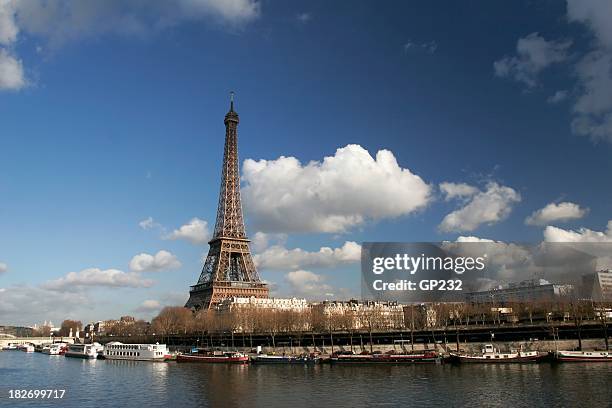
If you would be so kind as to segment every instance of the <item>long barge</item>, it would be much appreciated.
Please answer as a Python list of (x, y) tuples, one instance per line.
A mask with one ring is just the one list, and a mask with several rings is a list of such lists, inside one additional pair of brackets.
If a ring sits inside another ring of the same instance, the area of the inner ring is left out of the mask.
[(535, 363), (540, 362), (547, 358), (547, 354), (534, 351), (516, 351), (502, 352), (494, 348), (492, 344), (486, 344), (479, 354), (473, 354), (450, 352), (449, 357), (445, 358), (447, 362), (454, 363), (482, 363), (486, 364), (515, 363)]
[(409, 364), (430, 363), (437, 363), (441, 362), (441, 357), (436, 351), (424, 351), (423, 352), (411, 353), (398, 353), (394, 352), (366, 354), (356, 354), (343, 352), (332, 355), (329, 360), (331, 364), (354, 363), (371, 363), (380, 364), (384, 363), (393, 364), (405, 363)]
[(187, 354), (181, 354), (177, 355), (176, 360), (178, 362), (190, 362), (213, 363), (236, 363), (241, 364), (248, 363), (249, 359), (249, 356), (239, 352), (232, 352), (212, 351), (198, 350)]
[(612, 353), (608, 351), (564, 351), (557, 351), (552, 353), (553, 360), (560, 362), (612, 362)]

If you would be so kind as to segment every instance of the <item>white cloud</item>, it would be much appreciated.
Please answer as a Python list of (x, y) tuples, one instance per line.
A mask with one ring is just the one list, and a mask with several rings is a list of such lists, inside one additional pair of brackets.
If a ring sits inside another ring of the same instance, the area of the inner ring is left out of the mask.
[(526, 218), (525, 223), (528, 225), (545, 225), (555, 221), (565, 221), (573, 219), (578, 219), (583, 217), (588, 213), (588, 209), (582, 208), (577, 204), (569, 202), (562, 202), (558, 204), (552, 202), (543, 208), (536, 211)]
[(513, 204), (521, 201), (521, 197), (519, 193), (510, 187), (500, 185), (494, 182), (489, 182), (486, 187), (486, 191), (481, 191), (474, 195), (465, 206), (445, 216), (439, 227), (441, 231), (447, 232), (458, 231), (473, 231), (483, 224), (491, 225), (507, 218), (511, 211)]
[(594, 141), (604, 140), (612, 143), (612, 23), (612, 2), (593, 0), (567, 0), (567, 15), (569, 20), (585, 24), (594, 33), (595, 49), (583, 57), (576, 66), (576, 72), (580, 94), (573, 108), (575, 116), (572, 121), (572, 129), (575, 134), (589, 137)]
[(132, 258), (129, 264), (130, 270), (134, 272), (150, 272), (176, 269), (181, 267), (181, 263), (175, 255), (165, 250), (160, 250), (154, 255), (143, 253), (137, 255)]
[[(525, 248), (517, 244), (476, 237), (477, 236), (459, 236), (455, 242), (444, 242), (443, 248), (454, 252), (463, 256), (471, 256), (476, 257), (486, 255), (487, 259), (486, 263), (489, 265), (497, 265), (507, 269), (514, 268), (518, 266), (532, 263), (532, 258), (530, 252)], [(471, 245), (471, 243), (477, 243), (481, 245)]]
[(266, 233), (259, 231), (254, 234), (251, 240), (251, 248), (254, 252), (258, 253), (263, 251), (270, 246), (271, 242), (275, 242), (277, 246), (278, 245), (284, 245), (287, 239), (287, 234), (281, 233)]
[(479, 192), (479, 189), (473, 186), (463, 183), (443, 182), (439, 184), (440, 191), (444, 194), (446, 201), (456, 198), (463, 198), (470, 197), (474, 195)]
[(154, 220), (150, 215), (149, 217), (139, 222), (138, 226), (144, 230), (146, 230), (156, 228), (161, 228), (161, 225)]
[(180, 228), (176, 229), (171, 233), (165, 236), (164, 239), (173, 240), (186, 240), (194, 244), (199, 245), (207, 243), (210, 238), (210, 233), (207, 222), (198, 218), (193, 218), (188, 223), (181, 226)]
[(306, 23), (311, 20), (312, 17), (310, 13), (306, 12), (302, 12), (304, 13), (300, 13), (296, 16), (298, 21), (305, 24)]
[(263, 252), (254, 256), (254, 261), (259, 269), (267, 269), (286, 270), (306, 268), (330, 268), (345, 264), (355, 263), (360, 261), (361, 251), (361, 246), (355, 242), (347, 241), (342, 247), (333, 249), (328, 247), (322, 247), (318, 252), (309, 252), (299, 248), (292, 249), (288, 249), (278, 245), (270, 247)]
[(572, 230), (567, 230), (552, 226), (547, 226), (544, 231), (544, 240), (548, 242), (579, 242), (602, 243), (612, 242), (612, 220), (609, 220), (607, 226), (607, 230), (604, 232), (595, 231), (585, 228), (581, 228), (576, 231)]
[(437, 42), (432, 40), (421, 45), (425, 50), (431, 54), (435, 53), (436, 49), (437, 51), (438, 46)]
[(558, 90), (552, 95), (547, 99), (547, 102), (551, 104), (556, 104), (561, 102), (567, 99), (568, 95), (568, 91), (566, 90)]
[(530, 87), (536, 86), (538, 73), (552, 64), (564, 61), (567, 57), (567, 50), (571, 45), (571, 41), (547, 41), (536, 32), (534, 32), (518, 40), (516, 48), (517, 52), (517, 56), (506, 56), (499, 60), (494, 62), (495, 75), (501, 77), (510, 77), (517, 81), (521, 82)]
[(178, 0), (171, 2), (163, 0), (134, 1), (128, 0), (84, 1), (80, 0), (31, 0), (14, 2), (15, 22), (20, 30), (36, 36), (47, 38), (52, 48), (67, 41), (80, 39), (101, 34), (140, 35), (174, 26), (184, 22), (195, 21), (208, 21), (235, 26), (246, 23), (258, 17), (260, 13), (260, 3), (252, 0)]
[(612, 49), (612, 26), (609, 21), (612, 17), (612, 2), (605, 0), (567, 0), (567, 13), (569, 21), (579, 22), (583, 23), (590, 27), (594, 33), (598, 42), (602, 47)]
[(79, 292), (61, 292), (38, 287), (22, 286), (14, 286), (0, 289), (0, 321), (6, 324), (22, 325), (28, 326), (35, 322), (40, 322), (51, 319), (58, 322), (68, 318), (79, 319), (85, 309), (92, 309), (94, 305), (93, 301), (85, 293)]
[(0, 0), (0, 44), (5, 45), (10, 45), (16, 41), (19, 30), (16, 24), (14, 17), (15, 10), (14, 8), (15, 2), (11, 0)]
[(435, 53), (436, 49), (437, 51), (438, 46), (437, 42), (434, 40), (418, 44), (410, 40), (403, 44), (403, 46), (404, 52), (408, 52), (409, 50), (414, 48), (418, 49), (419, 48), (431, 54)]
[(572, 122), (572, 129), (575, 134), (590, 137), (593, 141), (606, 140), (612, 143), (612, 52), (605, 52), (597, 50), (588, 54), (577, 64), (576, 69), (581, 93), (573, 107), (574, 115)]
[[(0, 45), (13, 48), (21, 32), (47, 40), (45, 47), (38, 46), (37, 50), (55, 49), (68, 41), (74, 41), (105, 34), (134, 35), (142, 36), (186, 22), (212, 21), (236, 29), (260, 16), (260, 3), (255, 0), (178, 0), (174, 1), (158, 0), (139, 1), (125, 0), (86, 1), (80, 0), (0, 0)], [(0, 47), (0, 90), (19, 90), (27, 85), (22, 64), (18, 58), (9, 54), (6, 49)]]
[(134, 310), (137, 312), (144, 313), (148, 313), (155, 312), (161, 309), (162, 305), (159, 301), (155, 300), (146, 300)]
[(17, 59), (4, 49), (0, 48), (0, 90), (18, 90), (24, 88), (27, 84), (23, 68), (22, 62)]
[(8, 271), (8, 265), (6, 263), (0, 262), (0, 273), (4, 273)]
[(89, 268), (78, 272), (71, 272), (60, 278), (46, 282), (43, 286), (46, 289), (62, 291), (68, 291), (86, 288), (87, 287), (129, 287), (136, 288), (152, 286), (154, 282), (148, 279), (144, 279), (137, 273), (132, 272), (128, 273), (115, 269), (110, 269), (104, 270), (97, 268)]
[(430, 201), (431, 187), (418, 176), (399, 166), (392, 152), (385, 150), (378, 151), (375, 159), (359, 145), (349, 145), (337, 150), (334, 156), (325, 157), (322, 161), (313, 161), (304, 165), (294, 157), (281, 157), (276, 160), (245, 160), (243, 167), (243, 195), (248, 216), (259, 230), (270, 232), (320, 232), (335, 233), (344, 232), (367, 221), (398, 217), (412, 213), (425, 207)]
[(326, 295), (334, 295), (328, 292), (332, 291), (332, 287), (324, 282), (325, 281), (325, 277), (306, 270), (296, 270), (298, 271), (293, 271), (286, 274), (285, 279), (289, 284), (294, 294), (298, 296), (315, 297), (322, 297)]

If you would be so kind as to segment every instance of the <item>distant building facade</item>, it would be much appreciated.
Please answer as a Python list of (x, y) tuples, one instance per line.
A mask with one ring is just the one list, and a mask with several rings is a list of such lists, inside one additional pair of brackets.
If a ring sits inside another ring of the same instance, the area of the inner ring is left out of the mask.
[(467, 293), (465, 301), (472, 303), (501, 303), (526, 302), (551, 301), (571, 297), (574, 293), (574, 286), (569, 284), (553, 284), (543, 279), (533, 279), (510, 284), (506, 287), (484, 291)]
[(216, 310), (223, 312), (244, 308), (249, 308), (273, 310), (303, 312), (308, 309), (308, 302), (302, 298), (270, 298), (248, 297), (229, 297), (220, 301), (216, 306)]
[[(346, 301), (325, 301), (311, 304), (310, 308), (328, 318), (336, 318), (351, 317), (348, 321), (351, 325), (351, 329), (359, 330), (372, 326), (377, 329), (384, 329), (401, 328), (404, 323), (404, 306), (397, 302), (375, 301), (370, 300), (362, 301), (353, 299)], [(347, 318), (343, 321), (347, 322)]]
[(583, 294), (585, 298), (598, 302), (608, 302), (612, 301), (612, 269), (609, 269), (595, 272), (591, 274), (583, 275), (582, 281), (583, 287)]

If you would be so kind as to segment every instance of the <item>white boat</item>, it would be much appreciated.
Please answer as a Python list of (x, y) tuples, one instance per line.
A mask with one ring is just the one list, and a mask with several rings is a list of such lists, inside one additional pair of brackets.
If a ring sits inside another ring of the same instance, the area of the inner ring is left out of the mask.
[(555, 360), (565, 362), (612, 362), (612, 352), (606, 351), (568, 351), (562, 350), (554, 353)]
[(63, 343), (55, 343), (53, 344), (47, 345), (43, 347), (42, 352), (43, 354), (54, 355), (58, 355), (62, 354), (63, 348), (67, 345)]
[(73, 344), (69, 345), (65, 353), (65, 357), (71, 357), (78, 358), (93, 359), (97, 358), (99, 350), (102, 350), (102, 346), (98, 343), (94, 343), (92, 344)]
[(547, 356), (536, 351), (518, 351), (502, 352), (494, 347), (492, 344), (486, 344), (479, 354), (469, 354), (450, 352), (449, 362), (470, 363), (517, 363), (540, 362)]
[(25, 352), (28, 353), (32, 353), (36, 350), (35, 349), (34, 345), (28, 344), (22, 344), (19, 348), (20, 350)]
[(153, 361), (163, 361), (169, 354), (166, 344), (126, 344), (119, 342), (110, 342), (104, 346), (102, 355), (104, 359), (119, 360)]

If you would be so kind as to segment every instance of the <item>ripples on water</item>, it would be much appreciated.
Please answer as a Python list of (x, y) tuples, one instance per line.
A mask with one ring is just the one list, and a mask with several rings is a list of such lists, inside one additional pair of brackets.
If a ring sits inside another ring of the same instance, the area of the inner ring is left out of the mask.
[[(287, 366), (189, 364), (137, 362), (102, 360), (84, 360), (11, 351), (0, 353), (0, 406), (73, 407), (190, 407), (195, 406), (228, 407), (238, 406), (261, 407), (327, 407), (411, 406), (522, 407), (558, 407), (575, 406), (612, 407), (612, 364), (591, 363), (512, 365), (417, 365), (353, 366), (349, 365)], [(8, 400), (8, 389), (66, 389), (64, 400)]]

